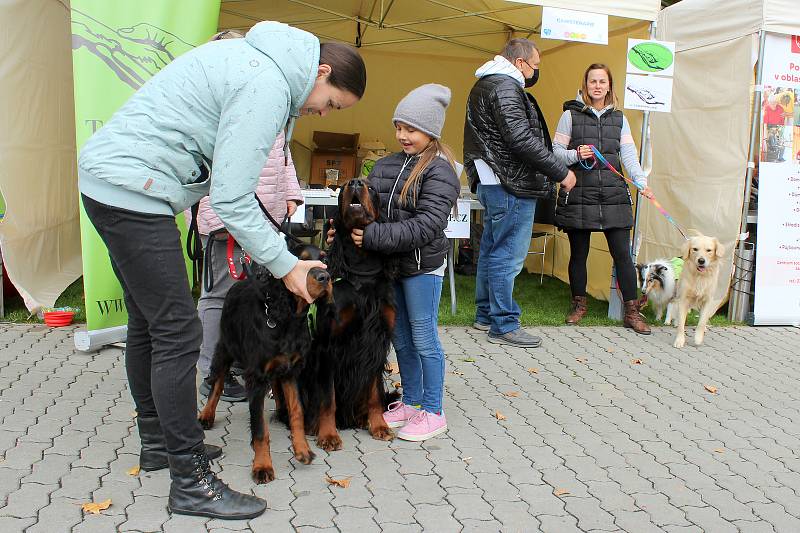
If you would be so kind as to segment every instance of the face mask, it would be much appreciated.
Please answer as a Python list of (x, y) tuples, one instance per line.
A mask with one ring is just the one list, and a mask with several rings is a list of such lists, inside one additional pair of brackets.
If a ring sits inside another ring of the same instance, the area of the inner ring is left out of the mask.
[(539, 77), (539, 69), (533, 69), (533, 75), (529, 78), (525, 78), (525, 82), (524, 84), (525, 88), (529, 88), (534, 86), (537, 82)]

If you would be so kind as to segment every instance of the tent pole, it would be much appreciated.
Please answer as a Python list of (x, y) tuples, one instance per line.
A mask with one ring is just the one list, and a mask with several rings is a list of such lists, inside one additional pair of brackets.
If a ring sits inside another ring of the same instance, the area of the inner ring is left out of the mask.
[[(608, 317), (617, 320), (621, 320), (623, 316), (623, 304), (620, 292), (617, 288), (616, 269), (612, 267), (611, 283), (609, 297)], [(640, 215), (639, 202), (640, 196), (637, 194), (633, 233), (633, 237), (631, 244), (630, 252), (632, 260), (635, 264), (638, 250), (637, 243), (640, 238), (640, 232), (639, 225)], [(650, 111), (645, 111), (643, 117), (641, 135), (641, 140), (640, 163), (643, 164), (650, 140), (648, 135), (650, 114)], [(649, 32), (650, 39), (654, 39), (656, 31), (656, 22), (652, 21), (650, 25)]]
[[(764, 50), (766, 33), (763, 29), (759, 31), (759, 40), (758, 59), (753, 99), (750, 139), (748, 154), (745, 186), (740, 227), (740, 236), (747, 232), (749, 210), (752, 179), (755, 167), (755, 160), (760, 152), (760, 142), (758, 141), (761, 118), (760, 114), (761, 110)], [(742, 304), (741, 290), (737, 289), (731, 293), (727, 316), (729, 320), (740, 320), (746, 316), (747, 309), (736, 313)], [(743, 279), (742, 264), (738, 261), (734, 261), (734, 269), (733, 280)], [(745, 239), (739, 238), (737, 246), (737, 257), (743, 257), (745, 245)], [(758, 145), (758, 152), (755, 151)]]
[[(643, 116), (640, 140), (641, 141), (640, 164), (644, 165), (647, 152), (651, 141), (649, 133), (650, 111), (644, 111)], [(641, 196), (637, 194), (636, 207), (633, 238), (631, 244), (631, 255), (635, 264), (638, 253), (638, 248), (637, 243), (641, 238), (639, 225), (640, 217), (640, 212), (639, 205)], [(649, 33), (650, 39), (654, 39), (656, 34), (656, 21), (651, 22)]]

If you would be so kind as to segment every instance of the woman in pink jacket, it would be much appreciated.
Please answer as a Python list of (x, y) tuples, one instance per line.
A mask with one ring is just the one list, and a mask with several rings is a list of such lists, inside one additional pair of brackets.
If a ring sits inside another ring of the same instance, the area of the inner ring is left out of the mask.
[[(197, 308), (203, 331), (203, 336), (198, 363), (198, 368), (204, 378), (199, 392), (207, 397), (212, 386), (208, 379), (212, 357), (219, 337), (221, 312), (226, 294), (235, 281), (229, 274), (226, 245), (228, 234), (222, 223), (211, 207), (209, 198), (205, 197), (200, 202), (197, 220), (204, 251), (207, 264), (203, 269), (202, 289)], [(287, 149), (288, 159), (284, 155), (285, 136), (281, 132), (269, 153), (267, 161), (261, 172), (256, 193), (272, 217), (280, 223), (287, 214), (291, 216), (303, 200), (295, 169), (290, 154)], [(245, 401), (247, 392), (232, 373), (226, 379), (221, 399), (230, 402)], [(236, 244), (233, 256), (238, 266), (242, 250)]]

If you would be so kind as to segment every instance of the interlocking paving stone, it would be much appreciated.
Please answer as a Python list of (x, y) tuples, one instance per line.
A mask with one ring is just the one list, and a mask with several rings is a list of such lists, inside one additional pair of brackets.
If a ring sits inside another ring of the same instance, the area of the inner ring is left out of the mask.
[[(129, 475), (128, 470), (137, 464), (139, 447), (133, 405), (127, 387), (122, 350), (110, 347), (89, 355), (72, 350), (72, 329), (0, 323), (0, 531), (93, 532), (122, 531), (196, 532), (201, 531), (414, 531), (671, 532), (723, 531), (763, 532), (800, 532), (800, 364), (800, 331), (790, 328), (712, 328), (703, 347), (671, 348), (674, 329), (657, 327), (649, 338), (618, 328), (532, 328), (544, 338), (542, 348), (528, 350), (487, 343), (486, 336), (469, 328), (441, 327), (440, 336), (448, 358), (444, 407), (448, 414), (449, 433), (424, 443), (374, 441), (364, 430), (342, 430), (344, 449), (329, 454), (317, 449), (313, 437), (308, 440), (318, 457), (312, 465), (298, 465), (291, 457), (288, 432), (281, 424), (269, 423), (277, 480), (257, 487), (250, 477), (251, 451), (246, 404), (219, 404), (215, 428), (207, 432), (207, 441), (224, 446), (225, 454), (213, 467), (235, 488), (267, 498), (269, 511), (254, 520), (230, 522), (169, 514), (165, 507), (170, 478), (167, 471)], [(100, 515), (82, 515), (80, 503), (111, 498), (114, 504)], [(329, 487), (324, 476), (352, 478), (349, 488)], [(711, 396), (702, 385), (716, 384), (720, 394)], [(496, 410), (507, 416), (503, 422), (494, 417)]]

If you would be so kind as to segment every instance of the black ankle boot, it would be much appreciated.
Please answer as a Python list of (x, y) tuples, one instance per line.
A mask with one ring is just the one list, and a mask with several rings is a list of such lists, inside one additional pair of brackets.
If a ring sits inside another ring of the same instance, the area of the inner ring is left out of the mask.
[[(140, 459), (139, 461), (140, 469), (146, 471), (154, 471), (163, 469), (169, 466), (164, 435), (158, 417), (145, 417), (137, 416), (137, 423), (139, 431), (141, 443)], [(221, 456), (222, 452), (222, 448), (212, 445), (205, 445), (207, 454), (211, 460), (215, 459)]]
[(220, 519), (249, 519), (261, 515), (266, 509), (266, 501), (255, 496), (245, 494), (232, 490), (211, 470), (208, 456), (200, 445), (187, 454), (172, 454), (168, 456), (172, 481), (167, 508), (173, 513), (208, 517)]

